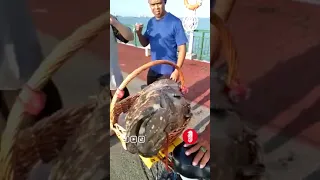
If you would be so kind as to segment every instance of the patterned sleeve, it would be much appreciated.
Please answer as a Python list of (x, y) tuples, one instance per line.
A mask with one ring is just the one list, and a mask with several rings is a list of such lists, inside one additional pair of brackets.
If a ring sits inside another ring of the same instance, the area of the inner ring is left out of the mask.
[[(123, 37), (120, 33), (115, 27), (111, 25), (112, 28), (115, 36), (117, 39), (124, 43), (128, 43), (129, 41)], [(128, 28), (130, 29), (129, 26)], [(116, 17), (115, 19), (117, 19)]]

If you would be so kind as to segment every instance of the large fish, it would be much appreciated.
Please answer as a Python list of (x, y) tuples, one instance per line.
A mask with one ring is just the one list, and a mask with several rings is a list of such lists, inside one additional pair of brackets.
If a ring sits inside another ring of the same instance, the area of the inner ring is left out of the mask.
[(161, 79), (148, 86), (140, 92), (140, 96), (135, 101), (127, 113), (126, 120), (127, 138), (134, 136), (145, 138), (145, 143), (136, 143), (128, 142), (126, 145), (128, 151), (134, 154), (138, 153), (146, 157), (151, 157), (157, 154), (166, 142), (167, 134), (180, 127), (191, 117), (191, 109), (189, 104), (180, 91), (179, 85), (175, 81), (168, 79)]

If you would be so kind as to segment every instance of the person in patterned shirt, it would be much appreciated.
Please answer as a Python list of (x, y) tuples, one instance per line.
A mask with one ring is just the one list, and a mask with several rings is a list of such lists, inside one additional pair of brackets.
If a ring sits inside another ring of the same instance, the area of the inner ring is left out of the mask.
[[(36, 29), (33, 24), (31, 15), (29, 11), (27, 1), (9, 0), (0, 1), (0, 78), (0, 118), (1, 123), (6, 123), (11, 108), (12, 100), (19, 94), (21, 90), (39, 66), (44, 58), (42, 52), (41, 46), (38, 39)], [(41, 103), (41, 112), (35, 118), (36, 121), (43, 119), (45, 117), (49, 116), (53, 113), (62, 108), (63, 104), (58, 89), (51, 79), (50, 79), (46, 85), (40, 90), (46, 95), (46, 101)], [(31, 91), (34, 96), (39, 96), (39, 92)]]
[[(134, 35), (130, 28), (127, 27), (120, 23), (117, 19), (117, 18), (112, 15), (110, 15), (110, 27), (111, 25), (110, 32), (110, 93), (111, 97), (113, 96), (115, 92), (122, 82), (123, 81), (123, 77), (121, 71), (118, 60), (118, 49), (117, 40), (118, 40), (124, 43), (128, 43), (128, 42), (133, 40), (134, 39)], [(123, 89), (124, 93), (124, 94), (122, 98), (123, 99), (129, 96), (130, 94), (127, 88), (127, 87)], [(110, 135), (112, 135), (115, 133), (110, 131)]]
[[(122, 24), (112, 15), (110, 15), (110, 27), (111, 25), (110, 32), (110, 84), (111, 96), (113, 96), (115, 92), (123, 80), (122, 74), (119, 66), (118, 57), (118, 51), (117, 40), (119, 40), (124, 43), (128, 43), (129, 41), (133, 40), (134, 36), (132, 31), (127, 27)], [(124, 94), (123, 98), (125, 98), (129, 96), (129, 92), (127, 88), (124, 88)]]

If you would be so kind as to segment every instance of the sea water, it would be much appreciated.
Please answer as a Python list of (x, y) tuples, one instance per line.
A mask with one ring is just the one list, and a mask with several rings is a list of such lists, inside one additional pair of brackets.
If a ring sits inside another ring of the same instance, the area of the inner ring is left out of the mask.
[[(125, 17), (119, 16), (117, 17), (120, 22), (127, 25), (131, 25), (134, 26), (136, 22), (137, 23), (141, 23), (145, 25), (145, 28), (148, 22), (152, 17)], [(210, 30), (210, 19), (208, 18), (199, 18), (198, 26), (197, 29), (204, 30)], [(180, 19), (183, 20), (182, 16)]]

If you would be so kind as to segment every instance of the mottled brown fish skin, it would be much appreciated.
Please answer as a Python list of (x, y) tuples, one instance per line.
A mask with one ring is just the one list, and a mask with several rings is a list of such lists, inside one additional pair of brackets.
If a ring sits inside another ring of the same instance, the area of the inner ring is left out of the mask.
[(127, 150), (132, 153), (138, 153), (146, 157), (150, 157), (156, 155), (162, 147), (165, 142), (167, 134), (171, 132), (177, 128), (182, 126), (187, 119), (191, 116), (190, 104), (185, 99), (180, 91), (179, 84), (169, 79), (161, 79), (150, 85), (140, 92), (140, 96), (136, 100), (128, 112), (126, 118), (127, 137), (134, 136), (145, 136), (145, 143), (127, 143)]

